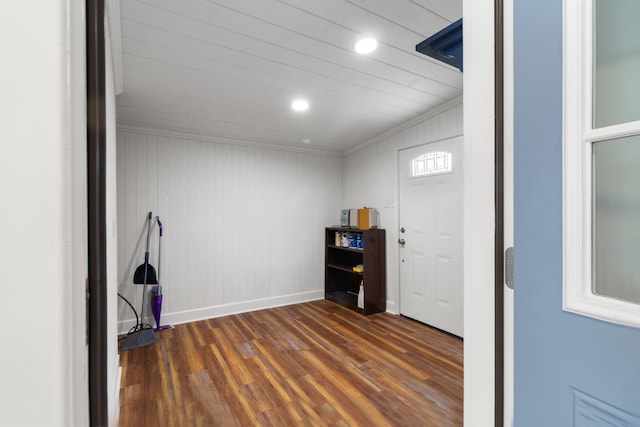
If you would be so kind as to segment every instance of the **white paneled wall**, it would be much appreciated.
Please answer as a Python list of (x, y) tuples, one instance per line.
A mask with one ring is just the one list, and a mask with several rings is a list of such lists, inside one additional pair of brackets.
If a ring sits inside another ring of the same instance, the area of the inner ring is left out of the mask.
[(398, 313), (399, 278), (398, 259), (398, 150), (440, 140), (462, 135), (463, 131), (463, 111), (462, 100), (458, 99), (414, 121), (412, 125), (388, 132), (386, 137), (378, 138), (375, 142), (347, 155), (344, 160), (344, 194), (343, 203), (344, 207), (355, 208), (364, 206), (377, 208), (380, 213), (380, 227), (386, 229), (387, 255), (387, 311)]
[[(162, 265), (158, 265), (158, 229), (154, 226), (151, 244), (151, 264), (159, 268), (164, 291), (162, 323), (178, 323), (266, 307), (324, 297), (324, 263), (323, 227), (338, 222), (342, 193), (342, 160), (340, 156), (286, 151), (202, 141), (120, 130), (118, 134), (118, 200), (119, 290), (140, 312), (142, 297), (142, 286), (132, 284), (133, 271), (143, 262), (146, 233), (146, 215), (149, 210), (160, 216), (164, 227), (162, 243)], [(118, 309), (121, 331), (125, 331), (135, 323), (131, 309), (121, 302)]]

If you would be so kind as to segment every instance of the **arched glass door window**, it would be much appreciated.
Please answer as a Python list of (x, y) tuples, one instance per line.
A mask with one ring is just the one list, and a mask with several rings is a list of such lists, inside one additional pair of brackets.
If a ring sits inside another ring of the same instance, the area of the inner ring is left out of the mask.
[(411, 160), (411, 171), (410, 175), (412, 178), (417, 177), (421, 177), (429, 175), (452, 173), (452, 154), (449, 152), (428, 152), (417, 157)]

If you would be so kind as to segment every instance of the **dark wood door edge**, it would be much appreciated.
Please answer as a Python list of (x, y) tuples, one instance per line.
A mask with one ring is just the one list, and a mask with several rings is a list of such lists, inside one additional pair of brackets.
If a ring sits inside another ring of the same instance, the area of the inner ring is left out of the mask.
[(105, 6), (104, 0), (86, 0), (86, 39), (87, 119), (87, 187), (88, 239), (88, 270), (89, 292), (88, 302), (89, 342), (89, 406), (90, 426), (95, 427), (108, 425), (107, 356), (106, 263), (106, 133), (105, 78), (105, 30), (104, 26)]
[(503, 0), (494, 0), (494, 16), (495, 78), (494, 82), (495, 98), (495, 117), (494, 121), (495, 135), (495, 231), (495, 323), (494, 327), (495, 347), (495, 360), (494, 364), (495, 374), (495, 397), (494, 401), (495, 413), (495, 427), (503, 427), (504, 423), (504, 57)]

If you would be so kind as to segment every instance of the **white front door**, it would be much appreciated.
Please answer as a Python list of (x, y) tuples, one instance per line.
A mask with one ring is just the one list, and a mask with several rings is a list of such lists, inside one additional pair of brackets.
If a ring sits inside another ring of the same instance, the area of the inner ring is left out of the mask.
[(400, 284), (400, 313), (414, 319), (461, 337), (463, 336), (463, 275), (462, 252), (463, 248), (462, 221), (462, 161), (461, 148), (462, 138), (458, 137), (400, 151), (399, 156), (399, 198), (400, 230), (399, 234)]

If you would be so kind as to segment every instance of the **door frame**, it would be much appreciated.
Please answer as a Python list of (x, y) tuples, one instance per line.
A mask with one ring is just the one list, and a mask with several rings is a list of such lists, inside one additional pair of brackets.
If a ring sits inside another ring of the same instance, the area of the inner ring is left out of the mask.
[(465, 287), (464, 292), (465, 315), (464, 366), (464, 420), (466, 425), (481, 426), (504, 426), (504, 317), (503, 239), (504, 235), (503, 192), (503, 113), (503, 5), (502, 0), (463, 0), (464, 80), (464, 130), (463, 153), (465, 165), (464, 181), (464, 227), (465, 231), (464, 262)]
[(87, 120), (87, 209), (88, 293), (87, 300), (88, 344), (89, 421), (91, 426), (108, 426), (107, 333), (107, 300), (106, 221), (106, 109), (105, 86), (105, 0), (86, 0), (86, 62)]
[[(503, 398), (502, 348), (496, 343), (503, 338), (502, 314), (503, 258), (502, 241), (498, 242), (498, 235), (502, 236), (502, 210), (495, 209), (499, 203), (502, 207), (502, 125), (503, 121), (502, 86), (502, 0), (463, 0), (464, 34), (464, 128), (463, 155), (465, 159), (464, 189), (471, 194), (465, 197), (464, 228), (471, 231), (465, 233), (464, 265), (465, 279), (465, 329), (464, 410), (465, 424), (477, 426), (503, 426), (502, 406)], [(88, 196), (97, 189), (97, 206), (89, 209), (89, 291), (92, 296), (89, 300), (88, 313), (94, 321), (89, 320), (89, 380), (91, 425), (106, 425), (107, 414), (106, 311), (106, 294), (106, 224), (104, 198), (105, 180), (104, 174), (105, 158), (104, 35), (104, 0), (86, 0), (87, 16), (87, 148), (94, 143), (97, 151), (93, 150), (96, 170), (88, 166), (89, 181)], [(102, 184), (96, 184), (93, 180), (102, 177)], [(95, 119), (98, 125), (91, 130)], [(98, 235), (92, 240), (92, 231)], [(88, 152), (88, 164), (92, 157)]]
[(495, 121), (494, 125), (495, 133), (494, 137), (495, 165), (494, 169), (495, 191), (495, 236), (494, 240), (495, 262), (495, 272), (494, 291), (495, 307), (494, 334), (495, 338), (494, 349), (494, 365), (495, 373), (494, 388), (495, 426), (504, 426), (504, 384), (505, 378), (504, 371), (505, 363), (504, 356), (505, 304), (504, 297), (505, 285), (504, 268), (505, 240), (504, 189), (505, 185), (504, 178), (504, 99), (505, 95), (504, 84), (504, 7), (503, 0), (494, 0), (494, 101)]

